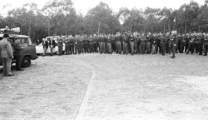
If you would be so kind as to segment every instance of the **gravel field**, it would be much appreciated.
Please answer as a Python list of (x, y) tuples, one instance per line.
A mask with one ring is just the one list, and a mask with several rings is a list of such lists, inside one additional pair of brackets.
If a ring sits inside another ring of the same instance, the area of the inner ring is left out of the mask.
[(2, 71), (0, 77), (0, 120), (47, 120), (208, 120), (208, 57), (193, 55), (176, 54), (176, 59), (171, 59), (169, 54), (165, 56), (157, 55), (117, 55), (84, 54), (80, 55), (55, 56), (40, 57), (34, 61), (30, 67), (21, 72), (14, 71), (15, 76), (11, 77), (2, 77)]

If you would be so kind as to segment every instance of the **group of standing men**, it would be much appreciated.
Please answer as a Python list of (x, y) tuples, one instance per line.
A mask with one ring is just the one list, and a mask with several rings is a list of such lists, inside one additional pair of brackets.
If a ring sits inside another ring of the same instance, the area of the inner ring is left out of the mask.
[(1, 57), (0, 55), (3, 65), (3, 75), (6, 76), (14, 76), (14, 75), (11, 71), (12, 59), (15, 58), (16, 60), (16, 70), (18, 71), (22, 71), (23, 69), (21, 67), (22, 57), (22, 53), (23, 47), (22, 49), (20, 41), (19, 39), (15, 40), (10, 39), (9, 35), (4, 33), (2, 41), (1, 39), (0, 42), (0, 51)]
[(122, 34), (121, 33), (117, 33), (116, 35), (109, 34), (109, 35), (104, 34), (96, 35), (76, 35), (75, 37), (71, 36), (60, 37), (56, 38), (48, 38), (44, 40), (43, 41), (43, 47), (45, 52), (49, 47), (51, 51), (51, 55), (53, 55), (53, 50), (57, 45), (59, 49), (59, 55), (63, 55), (63, 43), (65, 46), (65, 54), (74, 54), (89, 53), (93, 53), (100, 52), (101, 54), (105, 53), (111, 54), (114, 52), (118, 54), (132, 54), (130, 55), (139, 54), (154, 54), (159, 53), (163, 55), (167, 54), (172, 54), (171, 58), (175, 58), (175, 53), (184, 53), (189, 54), (189, 53), (193, 54), (194, 52), (199, 54), (200, 55), (204, 53), (205, 57), (207, 55), (208, 45), (208, 34), (200, 33), (177, 34), (173, 34), (161, 33), (154, 34), (148, 33), (149, 34), (141, 33), (136, 33), (127, 32)]

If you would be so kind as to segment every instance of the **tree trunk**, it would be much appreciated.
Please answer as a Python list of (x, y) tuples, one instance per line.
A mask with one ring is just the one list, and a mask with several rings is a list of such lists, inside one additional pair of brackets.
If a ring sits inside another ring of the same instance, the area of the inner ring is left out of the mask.
[(186, 32), (186, 28), (187, 26), (185, 21), (185, 23), (185, 34)]
[(48, 18), (48, 36), (50, 36), (50, 20)]
[(163, 27), (165, 33), (165, 26), (166, 28), (165, 23), (165, 19), (164, 22), (164, 29)]
[(171, 31), (170, 22), (170, 18), (168, 21), (168, 29), (170, 33)]
[(100, 34), (100, 30), (101, 22), (99, 22), (98, 25), (98, 36)]
[(32, 25), (31, 21), (32, 20), (30, 20), (28, 32), (28, 36), (30, 36), (31, 30), (31, 23)]

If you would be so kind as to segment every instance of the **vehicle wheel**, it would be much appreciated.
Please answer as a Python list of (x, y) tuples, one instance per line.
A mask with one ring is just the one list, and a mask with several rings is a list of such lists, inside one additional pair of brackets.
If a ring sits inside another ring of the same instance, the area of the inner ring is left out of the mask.
[(22, 67), (29, 67), (31, 64), (31, 59), (29, 57), (25, 56), (22, 60)]

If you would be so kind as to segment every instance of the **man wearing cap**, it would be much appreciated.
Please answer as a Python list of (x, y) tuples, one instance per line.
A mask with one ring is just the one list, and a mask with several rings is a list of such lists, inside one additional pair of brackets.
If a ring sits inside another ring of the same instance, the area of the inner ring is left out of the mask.
[(3, 66), (3, 72), (4, 76), (11, 76), (15, 75), (11, 72), (11, 67), (13, 56), (13, 49), (9, 41), (8, 42), (9, 36), (8, 34), (4, 34), (3, 38), (0, 42), (1, 60), (2, 58)]

